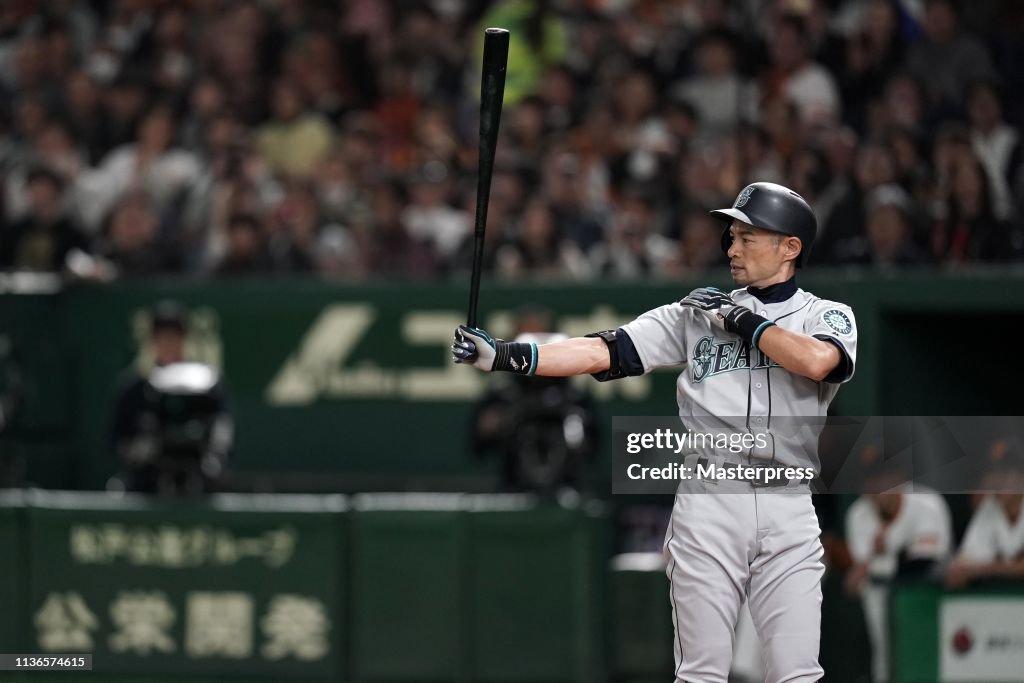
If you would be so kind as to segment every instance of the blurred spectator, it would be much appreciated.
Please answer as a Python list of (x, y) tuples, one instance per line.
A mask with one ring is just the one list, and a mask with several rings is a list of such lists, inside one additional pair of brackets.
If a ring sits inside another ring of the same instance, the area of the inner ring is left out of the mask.
[(316, 269), (317, 247), (322, 225), (316, 195), (312, 185), (304, 182), (294, 182), (288, 188), (285, 195), (272, 216), (268, 245), (273, 270), (280, 273), (311, 273)]
[(1008, 223), (997, 220), (992, 205), (992, 194), (987, 174), (979, 161), (972, 156), (962, 158), (952, 169), (952, 177), (944, 218), (938, 222), (933, 233), (932, 248), (934, 257), (943, 264), (954, 265), (975, 261), (986, 262), (998, 262), (1011, 258), (1020, 247), (1019, 238)]
[(825, 222), (830, 214), (830, 209), (824, 196), (829, 188), (832, 181), (831, 171), (826, 154), (816, 147), (805, 147), (798, 151), (789, 161), (786, 171), (786, 182), (783, 183), (805, 198), (816, 214), (819, 224)]
[(409, 234), (416, 238), (431, 241), (436, 252), (441, 259), (448, 260), (453, 256), (470, 230), (470, 217), (463, 212), (456, 209), (449, 203), (450, 178), (448, 169), (441, 162), (431, 161), (424, 165), (413, 178), (409, 205), (403, 212), (402, 221)]
[(540, 198), (529, 202), (523, 212), (517, 237), (504, 245), (495, 255), (498, 273), (504, 277), (535, 278), (554, 278), (561, 275), (576, 278), (582, 278), (589, 274), (589, 265), (574, 243), (561, 237), (550, 207)]
[(545, 125), (548, 130), (559, 135), (563, 134), (577, 124), (581, 113), (578, 88), (571, 71), (564, 65), (556, 65), (549, 68), (544, 72), (538, 96), (542, 99), (545, 115)]
[(23, 159), (31, 154), (32, 146), (40, 133), (51, 120), (51, 115), (41, 93), (37, 91), (25, 90), (20, 93), (13, 103), (12, 119), (10, 123), (11, 129), (11, 156), (18, 160)]
[(633, 191), (620, 202), (608, 231), (607, 240), (594, 248), (591, 253), (594, 272), (600, 277), (633, 279), (653, 276), (661, 269), (663, 260), (669, 258), (672, 252), (671, 243), (663, 236), (653, 231), (654, 216), (652, 207), (648, 199), (639, 192)]
[(868, 110), (865, 133), (871, 137), (884, 137), (886, 133), (895, 128), (901, 128), (921, 134), (932, 122), (928, 115), (929, 110), (926, 104), (922, 84), (911, 76), (904, 73), (898, 73), (886, 80), (880, 98)]
[[(403, 232), (384, 230), (389, 240), (410, 241), (413, 277), (428, 278), (468, 267), (477, 156), (480, 27), (497, 24), (511, 29), (511, 53), (485, 263), (490, 268), (502, 244), (509, 254), (529, 196), (546, 201), (559, 239), (584, 255), (543, 269), (550, 276), (581, 277), (568, 263), (598, 262), (611, 273), (643, 272), (618, 223), (622, 196), (643, 193), (652, 243), (664, 238), (666, 274), (699, 267), (677, 240), (686, 217), (708, 205), (726, 203), (750, 180), (769, 180), (798, 186), (817, 211), (822, 234), (810, 266), (869, 262), (868, 196), (877, 186), (897, 182), (909, 196), (911, 241), (937, 260), (973, 264), (1002, 249), (1002, 260), (1021, 259), (1020, 217), (1024, 212), (1024, 153), (1014, 124), (1020, 113), (1021, 10), (1010, 2), (984, 2), (960, 19), (954, 0), (823, 0), (596, 3), (516, 0), (416, 2), (213, 2), (30, 3), (0, 10), (0, 85), (7, 97), (0, 113), (0, 177), (7, 228), (26, 213), (25, 170), (42, 163), (63, 177), (67, 216), (83, 229), (93, 254), (112, 248), (101, 227), (125, 193), (145, 192), (155, 214), (160, 251), (191, 274), (214, 273), (228, 249), (230, 216), (251, 215), (261, 227), (272, 272), (340, 278), (380, 276), (396, 268), (368, 241), (379, 187), (401, 177), (409, 199), (401, 208)], [(991, 195), (987, 214), (954, 195), (977, 182), (958, 167), (982, 162)], [(883, 210), (873, 236), (880, 253), (886, 251), (883, 224), (897, 215)], [(312, 184), (312, 201), (296, 197), (295, 181)], [(619, 267), (606, 265), (620, 251)]]
[[(413, 88), (418, 96), (448, 101), (457, 96), (462, 86), (464, 64), (469, 57), (468, 42), (458, 36), (460, 15), (465, 9), (452, 4), (410, 3), (398, 14), (395, 51), (396, 56), (406, 61), (409, 67)], [(488, 26), (507, 26), (504, 24), (488, 24)]]
[(583, 196), (582, 180), (579, 159), (570, 152), (550, 154), (544, 172), (543, 192), (552, 212), (554, 222), (563, 236), (585, 253), (603, 238), (603, 226), (597, 213), (585, 203)]
[(650, 75), (640, 70), (633, 70), (616, 87), (612, 112), (614, 123), (611, 139), (610, 173), (613, 187), (621, 191), (626, 185), (660, 187), (663, 183), (671, 164), (670, 156), (673, 150), (673, 142), (657, 107), (658, 102), (654, 83)]
[(997, 219), (1006, 220), (1011, 217), (1012, 203), (1010, 192), (1011, 173), (1021, 161), (1021, 149), (1019, 136), (1016, 130), (1005, 122), (1003, 108), (1003, 98), (994, 83), (980, 82), (971, 86), (968, 97), (968, 111), (971, 125), (970, 136), (972, 148), (986, 171), (992, 191), (993, 213)]
[[(54, 120), (47, 123), (40, 129), (35, 141), (35, 148), (26, 163), (15, 165), (9, 172), (6, 179), (5, 196), (5, 208), (8, 219), (15, 220), (21, 218), (29, 209), (29, 196), (26, 190), (28, 171), (34, 167), (41, 166), (58, 175), (63, 188), (72, 186), (79, 173), (85, 166), (85, 160), (81, 157), (68, 128), (58, 121)], [(73, 198), (65, 196), (64, 201), (69, 210), (76, 213)]]
[(326, 157), (332, 144), (333, 134), (329, 125), (321, 116), (311, 111), (298, 88), (287, 80), (279, 80), (273, 87), (271, 102), (272, 120), (260, 128), (259, 135), (259, 152), (272, 171), (288, 174), (307, 175)]
[(106, 128), (108, 121), (103, 110), (100, 86), (89, 72), (81, 68), (70, 73), (64, 81), (63, 104), (63, 111), (71, 131), (77, 143), (83, 150), (90, 165), (98, 163), (110, 148), (106, 140)]
[(66, 258), (72, 249), (89, 250), (88, 242), (73, 220), (67, 215), (62, 200), (64, 181), (60, 175), (49, 168), (38, 166), (29, 171), (24, 182), (28, 203), (26, 215), (14, 223), (0, 230), (0, 267), (21, 270), (58, 272), (62, 270)]
[(771, 49), (772, 69), (762, 87), (762, 96), (765, 100), (780, 99), (790, 101), (796, 105), (801, 122), (805, 125), (827, 125), (838, 120), (840, 112), (839, 93), (833, 76), (823, 67), (811, 59), (809, 36), (803, 17), (787, 13), (779, 19), (772, 37)]
[(177, 210), (199, 175), (200, 168), (198, 159), (193, 153), (175, 146), (175, 119), (170, 109), (159, 105), (146, 114), (139, 124), (137, 137), (134, 143), (119, 147), (109, 154), (97, 169), (83, 175), (79, 182), (81, 209), (89, 226), (97, 226), (101, 218), (126, 191), (136, 188), (143, 190), (154, 203), (156, 212), (169, 212)]
[(959, 122), (946, 122), (937, 132), (931, 150), (931, 182), (928, 191), (928, 210), (934, 219), (941, 220), (947, 216), (948, 208), (948, 198), (952, 191), (953, 178), (959, 165), (975, 162), (975, 158), (971, 147), (968, 129)]
[(207, 144), (206, 133), (207, 129), (216, 118), (224, 114), (227, 106), (225, 89), (219, 80), (213, 77), (203, 77), (196, 81), (189, 92), (188, 99), (189, 104), (187, 116), (181, 125), (182, 133), (181, 137), (184, 145), (191, 149), (206, 151)]
[(702, 125), (702, 131), (706, 136), (718, 137), (727, 133), (742, 121), (752, 120), (756, 117), (757, 93), (751, 84), (738, 73), (736, 66), (735, 50), (729, 34), (724, 32), (709, 32), (702, 35), (697, 52), (697, 74), (682, 82), (675, 90), (674, 94), (692, 104)]
[(177, 271), (181, 265), (179, 255), (161, 245), (159, 217), (151, 200), (142, 191), (135, 191), (127, 194), (114, 206), (103, 230), (104, 237), (101, 255), (110, 262), (121, 276), (137, 278)]
[(908, 196), (898, 185), (889, 184), (876, 187), (867, 198), (867, 250), (865, 262), (879, 267), (922, 266), (927, 262), (927, 256), (914, 244), (910, 218), (911, 203)]
[(887, 145), (891, 153), (895, 171), (896, 181), (910, 196), (912, 201), (916, 201), (919, 206), (927, 204), (927, 187), (929, 180), (930, 171), (923, 157), (919, 139), (907, 128), (895, 128), (890, 130), (889, 134), (886, 139)]
[(149, 89), (145, 76), (134, 71), (126, 71), (101, 91), (102, 95), (101, 124), (94, 132), (100, 138), (93, 143), (97, 148), (99, 161), (122, 145), (128, 145), (136, 140), (140, 122), (150, 104), (153, 94)]
[[(735, 164), (734, 175), (720, 189), (724, 194), (729, 188), (742, 186), (755, 180), (780, 183), (784, 180), (783, 167), (785, 158), (789, 158), (796, 150), (796, 145), (791, 145), (789, 140), (773, 139), (767, 128), (753, 124), (746, 124), (739, 127), (736, 132), (735, 146), (730, 145), (728, 140), (722, 149), (724, 153), (734, 152), (736, 156), (730, 160)], [(783, 116), (787, 107), (783, 106), (779, 113)], [(783, 123), (781, 128), (787, 128), (789, 123)], [(791, 124), (796, 127), (797, 122), (793, 120)]]
[(853, 182), (843, 197), (839, 199), (818, 237), (820, 243), (815, 246), (815, 261), (833, 263), (854, 263), (864, 257), (866, 236), (866, 199), (875, 188), (895, 182), (895, 170), (892, 157), (887, 147), (880, 143), (874, 142), (862, 146), (857, 153)]
[(262, 227), (258, 219), (250, 214), (235, 214), (228, 220), (225, 251), (214, 272), (220, 277), (247, 276), (256, 276), (265, 274), (271, 270), (271, 263)]
[(704, 275), (711, 268), (724, 266), (728, 261), (721, 247), (722, 224), (714, 219), (707, 210), (698, 208), (685, 215), (681, 220), (681, 227), (674, 251), (658, 264), (658, 275), (665, 277), (698, 277)]
[(900, 68), (904, 57), (904, 41), (900, 33), (900, 12), (898, 0), (867, 0), (860, 25), (848, 38), (842, 58), (843, 67), (839, 76), (844, 119), (859, 130), (864, 130), (867, 116), (867, 105), (879, 96), (886, 79)]
[(967, 87), (970, 83), (991, 77), (993, 73), (990, 57), (982, 44), (961, 29), (960, 20), (954, 0), (926, 0), (923, 27), (924, 37), (909, 50), (907, 65), (912, 75), (925, 86), (929, 104), (947, 113), (960, 111)]
[(193, 53), (188, 34), (188, 26), (189, 18), (184, 8), (170, 5), (160, 15), (152, 32), (152, 53), (151, 61), (154, 66), (154, 80), (165, 96), (181, 93), (193, 76), (195, 68)]
[(406, 191), (401, 184), (394, 182), (378, 186), (374, 193), (372, 212), (374, 218), (365, 235), (365, 267), (371, 272), (387, 278), (420, 278), (428, 276), (435, 270), (435, 258), (430, 243), (410, 235), (402, 221), (402, 208), (407, 202)]
[(509, 113), (506, 136), (509, 149), (505, 152), (505, 163), (509, 163), (521, 168), (528, 169), (534, 173), (538, 173), (546, 145), (545, 128), (545, 118), (543, 101), (538, 97), (531, 96), (521, 99)]
[(413, 142), (417, 119), (424, 103), (413, 88), (411, 63), (394, 60), (381, 65), (378, 80), (379, 99), (374, 112), (380, 125), (382, 152), (393, 166), (404, 167), (412, 163), (414, 153), (411, 147)]

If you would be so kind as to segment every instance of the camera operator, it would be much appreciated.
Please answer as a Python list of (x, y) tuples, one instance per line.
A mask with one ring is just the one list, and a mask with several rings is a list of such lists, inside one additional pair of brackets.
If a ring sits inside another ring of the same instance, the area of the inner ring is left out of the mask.
[(198, 495), (213, 490), (224, 471), (232, 446), (234, 429), (221, 379), (217, 371), (204, 363), (186, 362), (185, 347), (188, 331), (188, 312), (177, 303), (166, 301), (154, 307), (151, 319), (151, 339), (155, 360), (154, 368), (144, 375), (134, 372), (119, 393), (116, 403), (113, 432), (114, 444), (122, 471), (111, 483), (111, 488), (137, 492), (176, 496)]
[[(478, 458), (491, 451), (501, 457), (501, 488), (508, 491), (529, 491), (544, 494), (555, 494), (567, 488), (577, 490), (581, 488), (584, 464), (593, 458), (596, 450), (596, 434), (594, 409), (589, 394), (570, 383), (568, 378), (528, 377), (513, 375), (504, 382), (495, 381), (474, 408), (472, 450)], [(546, 343), (558, 340), (566, 336), (539, 333), (534, 330), (550, 329), (549, 315), (541, 310), (520, 313), (516, 326), (516, 342)]]

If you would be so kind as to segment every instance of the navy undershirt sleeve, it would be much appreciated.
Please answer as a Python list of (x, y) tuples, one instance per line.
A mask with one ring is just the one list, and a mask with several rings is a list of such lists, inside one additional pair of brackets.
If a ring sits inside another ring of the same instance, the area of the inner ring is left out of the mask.
[(840, 351), (840, 361), (836, 366), (822, 381), (832, 383), (841, 383), (849, 379), (851, 371), (851, 364), (849, 356), (844, 348), (837, 340), (825, 335), (814, 335), (816, 339), (828, 342), (834, 345)]
[(628, 334), (621, 328), (616, 328), (616, 343), (618, 351), (619, 365), (622, 371), (625, 376), (639, 376), (644, 374), (643, 364), (638, 352)]

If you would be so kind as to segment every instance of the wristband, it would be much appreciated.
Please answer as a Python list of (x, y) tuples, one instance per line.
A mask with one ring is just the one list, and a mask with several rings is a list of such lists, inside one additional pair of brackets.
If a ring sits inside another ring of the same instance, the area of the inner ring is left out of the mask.
[(761, 336), (766, 329), (776, 324), (772, 321), (767, 319), (742, 306), (736, 306), (724, 318), (726, 330), (736, 334), (746, 341), (753, 348), (757, 348)]
[(521, 375), (532, 376), (536, 372), (537, 356), (537, 344), (533, 343), (505, 342), (499, 342), (496, 346), (496, 352), (493, 370), (510, 372)]

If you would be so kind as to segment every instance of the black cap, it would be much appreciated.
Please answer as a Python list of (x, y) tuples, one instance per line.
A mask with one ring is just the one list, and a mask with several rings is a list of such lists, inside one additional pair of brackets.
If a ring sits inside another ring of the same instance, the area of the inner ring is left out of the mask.
[(153, 308), (151, 314), (151, 328), (153, 333), (162, 330), (177, 330), (183, 334), (187, 332), (189, 316), (188, 310), (178, 302), (171, 300), (164, 300), (157, 303)]

